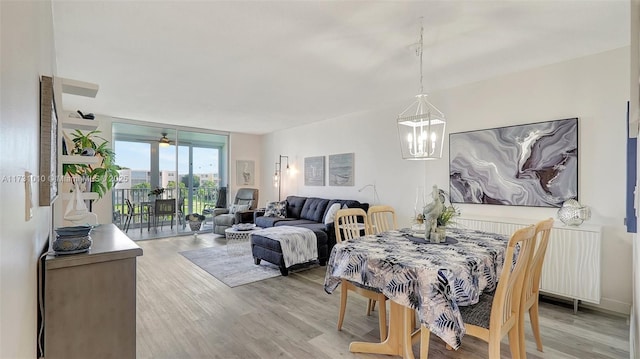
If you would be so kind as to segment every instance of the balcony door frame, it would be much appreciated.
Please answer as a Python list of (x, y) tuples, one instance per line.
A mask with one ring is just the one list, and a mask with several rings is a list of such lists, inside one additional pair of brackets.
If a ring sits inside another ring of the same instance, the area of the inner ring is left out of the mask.
[[(113, 142), (118, 141), (137, 142), (150, 144), (150, 177), (149, 177), (151, 188), (160, 187), (160, 147), (158, 141), (161, 133), (166, 132), (168, 137), (170, 138), (175, 149), (174, 154), (174, 170), (176, 174), (176, 200), (180, 198), (179, 161), (179, 150), (180, 146), (188, 146), (189, 150), (189, 185), (187, 188), (188, 193), (185, 199), (185, 214), (192, 213), (195, 190), (193, 186), (193, 148), (196, 147), (218, 149), (218, 169), (219, 180), (218, 187), (224, 186), (228, 186), (229, 161), (228, 160), (229, 154), (230, 134), (225, 132), (178, 126), (168, 126), (157, 124), (153, 124), (139, 121), (121, 119), (112, 123)], [(202, 141), (180, 141), (180, 134), (188, 133), (207, 135), (214, 135), (226, 137), (226, 140), (216, 143), (219, 145), (209, 145)], [(131, 125), (143, 127), (148, 134), (143, 136), (118, 133), (115, 129), (121, 125)], [(177, 205), (175, 215), (177, 219), (180, 211)]]

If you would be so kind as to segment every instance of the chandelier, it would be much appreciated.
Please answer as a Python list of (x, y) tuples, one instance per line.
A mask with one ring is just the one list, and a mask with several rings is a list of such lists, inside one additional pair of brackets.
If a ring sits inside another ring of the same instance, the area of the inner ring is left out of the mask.
[(442, 157), (446, 121), (443, 113), (427, 100), (427, 94), (424, 93), (423, 82), (423, 26), (420, 27), (420, 39), (417, 47), (416, 52), (420, 60), (420, 94), (416, 95), (416, 100), (397, 117), (397, 123), (399, 139), (401, 147), (403, 159), (412, 160), (423, 160), (438, 159)]

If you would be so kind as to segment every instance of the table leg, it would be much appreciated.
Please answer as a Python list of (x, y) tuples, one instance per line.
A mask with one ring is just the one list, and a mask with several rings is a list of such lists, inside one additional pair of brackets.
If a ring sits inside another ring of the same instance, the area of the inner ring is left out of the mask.
[(351, 352), (370, 353), (402, 356), (405, 359), (414, 359), (414, 355), (412, 350), (411, 329), (411, 316), (413, 316), (413, 310), (390, 300), (389, 328), (387, 337), (385, 341), (379, 343), (365, 342), (351, 342), (349, 349)]

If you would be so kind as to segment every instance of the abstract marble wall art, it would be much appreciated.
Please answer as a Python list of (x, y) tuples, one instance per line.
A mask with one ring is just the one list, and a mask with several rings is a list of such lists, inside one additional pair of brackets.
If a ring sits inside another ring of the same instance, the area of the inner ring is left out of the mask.
[(450, 198), (452, 203), (470, 203), (546, 207), (561, 207), (563, 202), (568, 199), (578, 199), (578, 118), (560, 120), (450, 134)]

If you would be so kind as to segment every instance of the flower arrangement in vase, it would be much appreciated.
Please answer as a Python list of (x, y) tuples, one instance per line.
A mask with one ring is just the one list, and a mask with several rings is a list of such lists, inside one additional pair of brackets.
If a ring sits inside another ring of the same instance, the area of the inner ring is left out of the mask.
[(155, 189), (151, 190), (148, 194), (149, 197), (154, 196), (159, 196), (163, 194), (165, 189), (160, 187), (156, 187)]
[(437, 226), (440, 227), (446, 227), (450, 225), (455, 224), (454, 218), (460, 215), (460, 213), (458, 209), (453, 206), (454, 205), (449, 204), (449, 206), (445, 207), (441, 214), (438, 216), (437, 221)]

